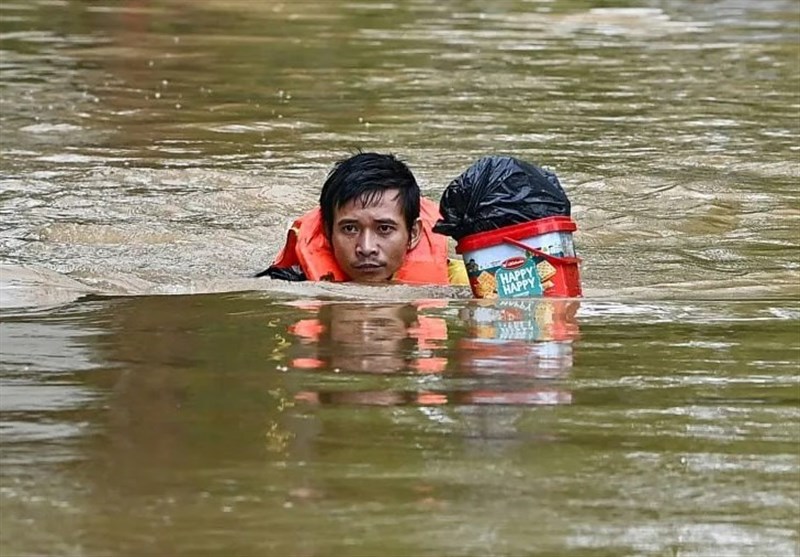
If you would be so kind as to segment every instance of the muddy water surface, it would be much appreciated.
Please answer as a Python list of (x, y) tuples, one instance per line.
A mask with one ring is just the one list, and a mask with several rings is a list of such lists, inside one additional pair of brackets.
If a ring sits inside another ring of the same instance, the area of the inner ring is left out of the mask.
[[(31, 0), (0, 5), (0, 555), (753, 555), (800, 554), (800, 301), (798, 179), (800, 175), (800, 5), (796, 0), (745, 2), (523, 0), (355, 2)], [(585, 297), (582, 301), (476, 302), (462, 289), (276, 283), (249, 278), (277, 253), (289, 219), (313, 205), (331, 163), (358, 148), (395, 152), (410, 164), (426, 194), (433, 198), (479, 155), (505, 152), (549, 167), (558, 174), (573, 202)]]

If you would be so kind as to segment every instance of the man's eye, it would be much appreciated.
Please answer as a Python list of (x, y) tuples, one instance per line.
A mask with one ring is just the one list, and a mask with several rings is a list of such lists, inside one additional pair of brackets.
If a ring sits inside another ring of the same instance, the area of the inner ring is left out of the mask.
[(388, 234), (392, 233), (395, 229), (395, 227), (391, 225), (380, 225), (378, 228), (378, 232), (382, 234)]
[(348, 234), (353, 234), (357, 232), (357, 228), (356, 225), (350, 224), (345, 224), (347, 225), (342, 225), (340, 229), (343, 233)]

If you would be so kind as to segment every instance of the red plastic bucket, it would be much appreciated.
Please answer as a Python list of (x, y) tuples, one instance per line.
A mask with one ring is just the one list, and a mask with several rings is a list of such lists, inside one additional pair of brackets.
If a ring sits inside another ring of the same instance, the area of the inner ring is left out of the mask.
[(581, 297), (579, 269), (580, 260), (576, 257), (572, 235), (578, 226), (568, 217), (550, 217), (466, 236), (458, 242), (456, 251), (463, 256), (473, 294), (478, 298), (555, 297)]

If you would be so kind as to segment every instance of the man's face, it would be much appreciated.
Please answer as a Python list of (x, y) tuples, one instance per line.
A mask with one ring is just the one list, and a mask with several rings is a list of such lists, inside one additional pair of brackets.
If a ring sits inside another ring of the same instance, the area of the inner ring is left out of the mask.
[(333, 226), (330, 240), (336, 260), (344, 271), (355, 282), (380, 282), (389, 279), (402, 265), (407, 251), (416, 245), (420, 238), (421, 222), (418, 218), (411, 230), (408, 230), (400, 202), (398, 190), (391, 189), (386, 191), (370, 204), (365, 206), (361, 198), (354, 199), (334, 211)]

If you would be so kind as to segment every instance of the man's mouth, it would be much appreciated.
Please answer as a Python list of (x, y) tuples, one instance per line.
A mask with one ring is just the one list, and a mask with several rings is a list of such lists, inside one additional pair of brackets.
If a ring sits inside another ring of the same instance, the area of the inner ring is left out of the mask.
[(360, 271), (365, 272), (374, 272), (383, 269), (385, 265), (380, 263), (370, 262), (363, 263), (359, 263), (353, 266)]

